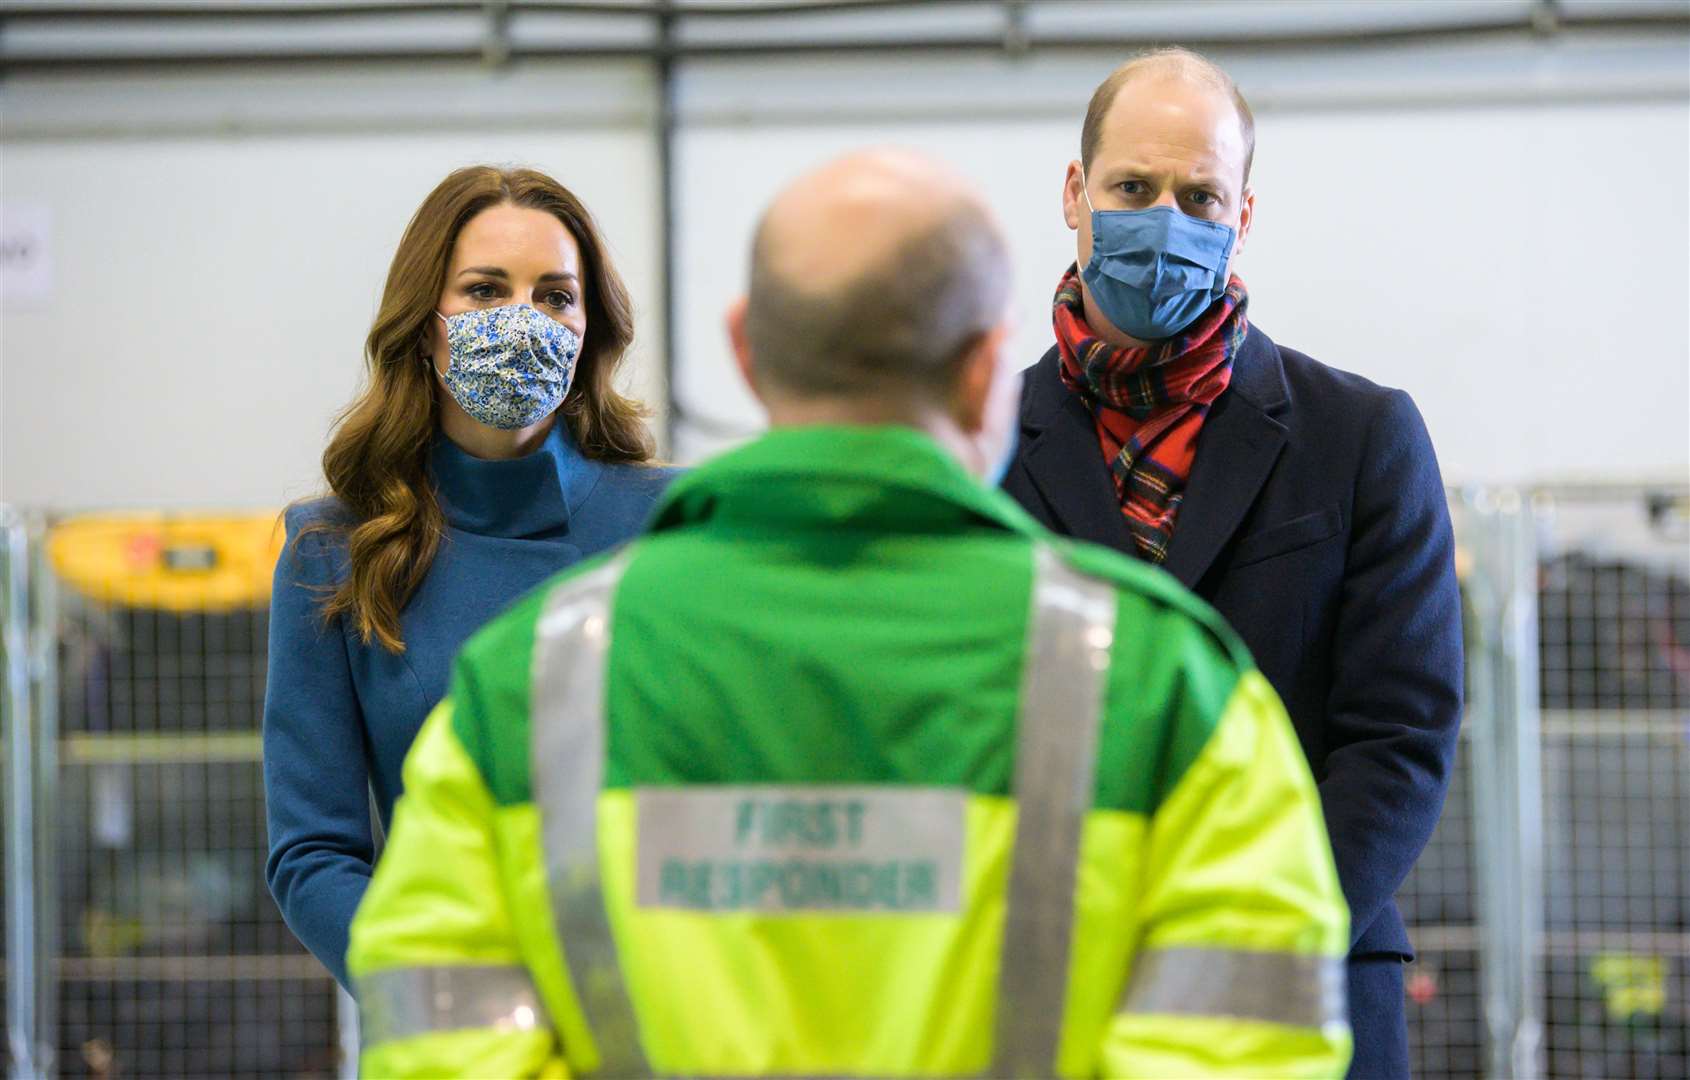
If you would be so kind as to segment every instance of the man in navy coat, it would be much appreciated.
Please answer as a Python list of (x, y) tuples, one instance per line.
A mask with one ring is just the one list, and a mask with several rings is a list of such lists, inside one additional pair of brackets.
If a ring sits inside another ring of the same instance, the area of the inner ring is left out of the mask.
[(1224, 71), (1185, 50), (1162, 50), (1130, 61), (1097, 88), (1082, 133), (1082, 157), (1068, 165), (1062, 203), (1068, 227), (1077, 231), (1077, 263), (1061, 280), (1053, 312), (1058, 343), (1025, 375), (1020, 448), (1005, 477), (1004, 489), (1050, 528), (1157, 563), (1217, 608), (1236, 628), (1287, 705), (1319, 786), (1340, 879), (1353, 916), (1348, 995), (1356, 1046), (1351, 1077), (1408, 1077), (1402, 967), (1413, 951), (1393, 897), (1433, 831), (1444, 801), (1461, 712), (1462, 640), (1451, 528), (1434, 450), (1411, 398), (1277, 345), (1247, 316), (1248, 293), (1230, 271), (1250, 229), (1255, 204), (1248, 177), (1255, 132), (1248, 107)]

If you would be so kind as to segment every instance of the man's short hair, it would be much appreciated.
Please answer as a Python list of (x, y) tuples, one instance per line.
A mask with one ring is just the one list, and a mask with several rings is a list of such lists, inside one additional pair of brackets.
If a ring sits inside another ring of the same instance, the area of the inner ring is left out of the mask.
[(1255, 142), (1253, 113), (1234, 81), (1221, 67), (1194, 51), (1180, 47), (1163, 47), (1138, 54), (1115, 69), (1095, 90), (1088, 107), (1082, 129), (1081, 160), (1088, 171), (1102, 138), (1104, 121), (1121, 88), (1135, 77), (1161, 72), (1173, 73), (1205, 83), (1229, 94), (1236, 110), (1245, 146), (1244, 185), (1248, 187)]
[(937, 399), (953, 390), (963, 352), (1003, 321), (1010, 286), (1009, 257), (1005, 240), (984, 208), (966, 199), (846, 283), (823, 292), (811, 291), (778, 268), (763, 227), (754, 242), (746, 321), (748, 343), (759, 370), (787, 392), (808, 397), (868, 397), (880, 395)]

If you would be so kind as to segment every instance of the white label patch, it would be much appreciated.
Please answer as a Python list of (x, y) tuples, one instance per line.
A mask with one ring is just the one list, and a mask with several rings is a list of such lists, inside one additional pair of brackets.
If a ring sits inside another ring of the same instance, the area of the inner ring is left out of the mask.
[(637, 789), (637, 900), (640, 906), (720, 912), (749, 911), (868, 913), (954, 912), (959, 911), (967, 793), (958, 789), (885, 786), (741, 786)]

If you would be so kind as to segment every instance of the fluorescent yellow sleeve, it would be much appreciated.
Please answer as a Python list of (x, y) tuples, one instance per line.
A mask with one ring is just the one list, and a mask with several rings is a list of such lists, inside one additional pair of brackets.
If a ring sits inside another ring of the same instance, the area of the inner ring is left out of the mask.
[(1279, 699), (1258, 672), (1250, 671), (1240, 680), (1207, 744), (1152, 817), (1146, 849), (1139, 938), (1121, 1007), (1108, 1026), (1103, 1071), (1111, 1077), (1251, 1076), (1342, 1077), (1348, 1064), (1351, 1044), (1343, 996), (1348, 921), (1313, 781)]
[(396, 807), (389, 842), (352, 925), (348, 964), (359, 1001), (363, 1030), (362, 1073), (367, 1077), (565, 1075), (549, 1017), (524, 962), (501, 881), (493, 833), (494, 803), (485, 783), (454, 734), (449, 700), (435, 709), (425, 723), (403, 766), (405, 790)]

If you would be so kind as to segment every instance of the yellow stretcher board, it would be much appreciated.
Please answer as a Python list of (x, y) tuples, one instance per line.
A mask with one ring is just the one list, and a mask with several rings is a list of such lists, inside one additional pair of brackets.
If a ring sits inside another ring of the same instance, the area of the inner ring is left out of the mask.
[(285, 537), (278, 512), (270, 511), (235, 515), (186, 515), (155, 513), (83, 516), (66, 520), (50, 529), (46, 545), (49, 562), (60, 579), (93, 600), (130, 607), (178, 612), (214, 612), (261, 606), (269, 601), (274, 570)]

